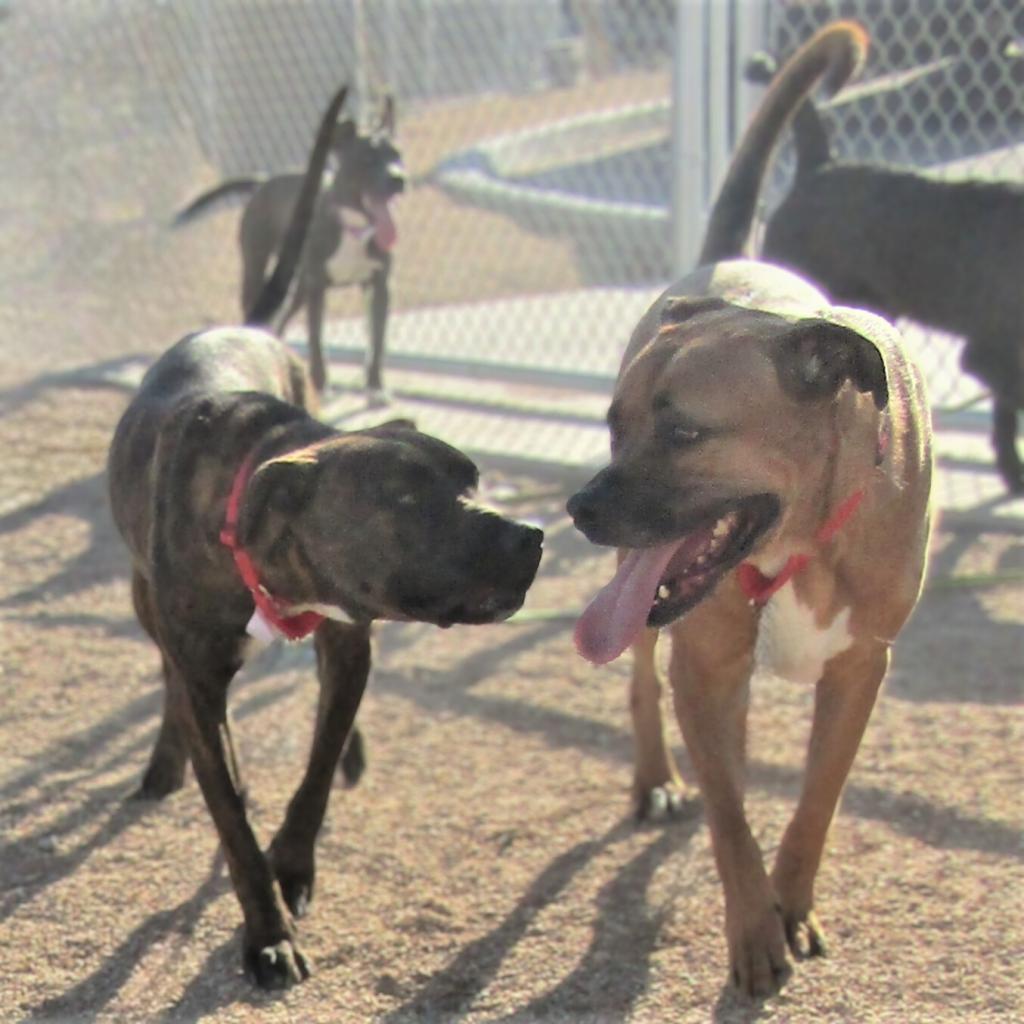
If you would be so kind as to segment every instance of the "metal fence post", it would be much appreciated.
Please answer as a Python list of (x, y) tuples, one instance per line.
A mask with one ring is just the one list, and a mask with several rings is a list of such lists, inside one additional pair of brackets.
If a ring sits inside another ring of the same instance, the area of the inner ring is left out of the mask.
[(705, 89), (707, 0), (677, 0), (672, 77), (672, 187), (671, 192), (673, 269), (678, 276), (690, 269), (697, 257), (704, 225), (705, 165), (706, 160), (704, 118), (706, 103)]

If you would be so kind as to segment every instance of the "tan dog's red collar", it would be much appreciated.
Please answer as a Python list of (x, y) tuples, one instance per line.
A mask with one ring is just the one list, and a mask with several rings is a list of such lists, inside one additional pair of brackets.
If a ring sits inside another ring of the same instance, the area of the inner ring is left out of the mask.
[[(738, 582), (744, 594), (752, 605), (763, 606), (779, 590), (784, 586), (811, 561), (812, 555), (802, 553), (791, 556), (776, 576), (768, 577), (750, 562), (741, 563), (737, 569)], [(833, 538), (854, 513), (864, 497), (864, 490), (859, 490), (846, 499), (838, 508), (833, 516), (821, 527), (816, 536), (817, 544), (824, 544)]]
[[(738, 582), (745, 596), (752, 605), (762, 606), (809, 563), (812, 556), (808, 554), (798, 554), (790, 557), (777, 575), (773, 577), (766, 576), (754, 564), (747, 562), (741, 563), (737, 569)], [(866, 492), (862, 489), (855, 492), (840, 505), (832, 517), (821, 527), (816, 536), (816, 542), (821, 545), (828, 543), (853, 515), (863, 499)], [(875, 462), (876, 466), (881, 465), (889, 449), (891, 436), (890, 416), (886, 413), (880, 426)]]
[(237, 528), (242, 499), (251, 474), (253, 459), (251, 454), (243, 462), (236, 473), (229, 496), (223, 529), (220, 534), (220, 540), (230, 551), (240, 575), (250, 592), (256, 607), (248, 632), (254, 636), (265, 636), (267, 629), (289, 640), (302, 639), (314, 631), (324, 620), (324, 616), (316, 611), (305, 611), (295, 614), (288, 614), (289, 604), (270, 594), (260, 581), (258, 571), (250, 555), (238, 542)]

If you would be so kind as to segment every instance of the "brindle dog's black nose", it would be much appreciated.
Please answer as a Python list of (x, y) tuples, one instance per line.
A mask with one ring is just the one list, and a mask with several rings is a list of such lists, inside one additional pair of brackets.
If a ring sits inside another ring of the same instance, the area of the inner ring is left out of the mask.
[(543, 540), (543, 530), (524, 524), (517, 524), (516, 529), (505, 532), (499, 543), (502, 554), (515, 558), (524, 556), (540, 550)]

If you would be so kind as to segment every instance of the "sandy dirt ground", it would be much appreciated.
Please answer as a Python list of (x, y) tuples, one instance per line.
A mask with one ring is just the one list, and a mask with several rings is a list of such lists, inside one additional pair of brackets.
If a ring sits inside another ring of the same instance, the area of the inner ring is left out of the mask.
[[(161, 697), (157, 657), (131, 616), (126, 557), (107, 511), (103, 461), (113, 426), (129, 395), (106, 372), (132, 355), (154, 356), (185, 328), (234, 314), (235, 256), (225, 221), (171, 239), (164, 228), (166, 210), (212, 173), (171, 142), (127, 148), (88, 129), (95, 103), (72, 88), (62, 99), (59, 139), (35, 131), (39, 111), (11, 102), (1, 108), (5, 138), (37, 141), (13, 146), (0, 165), (0, 943), (0, 1021), (564, 1022), (787, 1021), (983, 1022), (1022, 1019), (1021, 958), (1024, 953), (1021, 718), (1024, 538), (965, 524), (936, 533), (929, 589), (896, 647), (895, 664), (850, 779), (818, 882), (820, 912), (833, 944), (830, 958), (800, 965), (780, 998), (750, 1005), (727, 989), (721, 899), (699, 798), (671, 825), (637, 827), (629, 816), (630, 743), (625, 699), (626, 661), (594, 671), (572, 652), (572, 617), (609, 574), (613, 560), (574, 534), (562, 510), (573, 482), (534, 474), (485, 473), (485, 486), (512, 511), (543, 523), (548, 534), (541, 574), (519, 623), (443, 632), (419, 625), (380, 625), (374, 676), (360, 716), (369, 747), (369, 768), (358, 788), (336, 791), (319, 845), (316, 899), (300, 933), (317, 971), (306, 984), (281, 995), (258, 994), (240, 975), (240, 914), (195, 780), (159, 806), (130, 801), (156, 733)], [(246, 667), (232, 692), (257, 834), (269, 840), (303, 767), (316, 699), (310, 648), (274, 648)], [(753, 692), (748, 808), (756, 838), (770, 857), (798, 794), (811, 695), (806, 688), (763, 677)], [(497, 220), (487, 238), (549, 286), (575, 283), (555, 241), (523, 239)], [(517, 276), (481, 255), (473, 278), (462, 263), (437, 276), (435, 302), (529, 288)], [(167, 173), (144, 203), (103, 175), (116, 157), (127, 177), (156, 161)], [(428, 191), (408, 197), (407, 217), (429, 203), (452, 231), (482, 231), (471, 215)], [(427, 278), (423, 261), (409, 258), (406, 296)], [(77, 130), (90, 140), (71, 159), (62, 151)], [(84, 164), (97, 170), (75, 188), (62, 188)], [(410, 140), (431, 138), (427, 126), (412, 124)], [(36, 95), (27, 75), (20, 96)]]

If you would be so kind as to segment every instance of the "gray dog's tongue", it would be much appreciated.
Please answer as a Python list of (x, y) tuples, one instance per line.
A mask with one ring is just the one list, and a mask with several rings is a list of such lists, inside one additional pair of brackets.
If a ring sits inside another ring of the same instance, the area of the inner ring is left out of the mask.
[(659, 547), (630, 551), (622, 561), (613, 579), (596, 595), (578, 621), (574, 633), (575, 646), (580, 655), (594, 664), (604, 664), (615, 659), (630, 645), (646, 624), (662, 575), (682, 542), (676, 541)]

